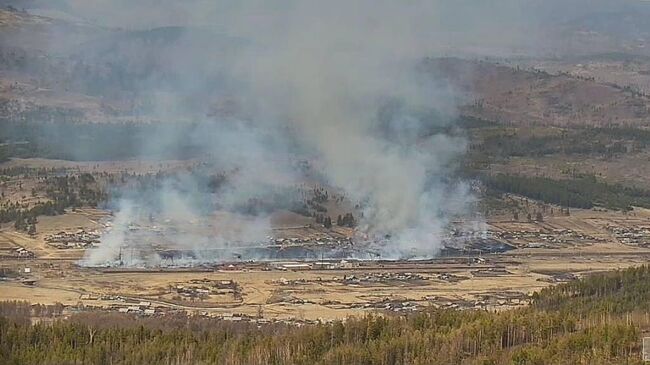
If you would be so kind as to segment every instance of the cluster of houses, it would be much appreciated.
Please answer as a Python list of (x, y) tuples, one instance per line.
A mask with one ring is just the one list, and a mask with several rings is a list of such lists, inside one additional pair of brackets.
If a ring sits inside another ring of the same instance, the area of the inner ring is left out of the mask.
[(320, 277), (314, 280), (310, 280), (303, 278), (290, 280), (283, 278), (272, 282), (284, 286), (290, 286), (303, 285), (314, 282), (321, 283), (338, 283), (346, 285), (359, 285), (376, 283), (407, 282), (414, 282), (428, 280), (428, 278), (419, 274), (409, 273), (403, 273), (385, 272), (383, 273), (372, 273), (361, 276), (351, 275), (345, 275), (342, 277), (334, 277), (330, 279), (321, 279)]
[(113, 310), (122, 313), (130, 313), (144, 315), (153, 315), (159, 312), (152, 304), (150, 301), (137, 301), (122, 297), (123, 296), (105, 295), (82, 294), (79, 300), (87, 301), (104, 300), (108, 300), (121, 302), (121, 304), (114, 304), (109, 306), (109, 310)]
[(152, 307), (151, 302), (147, 301), (141, 301), (136, 304), (126, 306), (118, 307), (117, 311), (121, 313), (131, 313), (145, 315), (152, 315), (156, 314), (156, 309)]
[(220, 280), (216, 281), (205, 279), (201, 279), (197, 280), (193, 280), (189, 285), (176, 285), (173, 290), (182, 297), (191, 299), (196, 298), (207, 298), (211, 295), (229, 295), (238, 296), (238, 286), (236, 282), (232, 280)]
[(358, 267), (359, 262), (355, 260), (342, 260), (338, 261), (324, 261), (306, 262), (286, 261), (282, 262), (280, 261), (268, 263), (268, 268), (283, 271), (297, 271), (316, 270), (349, 269)]
[(401, 312), (416, 312), (419, 308), (418, 303), (413, 301), (406, 301), (396, 300), (388, 298), (384, 298), (383, 300), (372, 302), (367, 303), (363, 303), (352, 305), (352, 308), (371, 309), (382, 310), (394, 312), (398, 313)]
[(280, 279), (272, 281), (272, 283), (277, 284), (284, 286), (289, 286), (304, 285), (310, 282), (311, 281), (303, 278), (291, 280), (281, 277)]
[(650, 227), (645, 226), (625, 227), (608, 225), (607, 230), (611, 232), (618, 241), (622, 243), (627, 245), (638, 246), (642, 246), (650, 244)]
[(511, 242), (527, 242), (525, 247), (532, 248), (555, 248), (563, 246), (581, 244), (589, 244), (605, 242), (606, 238), (595, 237), (582, 233), (576, 232), (570, 229), (554, 229), (548, 232), (541, 231), (501, 231), (495, 232), (495, 237)]
[[(193, 311), (189, 312), (184, 309), (173, 309), (155, 305), (148, 301), (134, 301), (119, 297), (112, 298), (121, 298), (125, 303), (108, 306), (108, 310), (120, 313), (133, 314), (140, 316), (162, 316), (180, 314), (188, 314), (192, 316), (197, 316), (211, 318), (231, 322), (247, 322), (261, 324), (281, 323), (286, 325), (301, 326), (307, 324), (318, 324), (326, 321), (322, 319), (318, 320), (310, 320), (294, 318), (290, 319), (268, 318), (263, 318), (261, 310), (258, 316), (239, 313), (201, 311)], [(80, 311), (102, 311), (107, 309), (101, 306), (94, 306), (86, 303), (82, 305), (68, 306), (64, 306), (64, 313), (77, 313)], [(95, 300), (105, 298), (91, 295), (82, 295), (82, 300)]]
[(531, 301), (531, 296), (525, 293), (513, 291), (504, 291), (506, 292), (494, 293), (489, 293), (480, 295), (473, 299), (453, 298), (448, 298), (433, 296), (428, 296), (423, 298), (432, 304), (434, 307), (450, 309), (479, 309), (483, 310), (492, 309), (500, 307), (514, 307), (528, 305)]
[(16, 258), (34, 258), (35, 256), (34, 252), (33, 252), (22, 247), (16, 247), (12, 252), (12, 256)]
[(0, 249), (0, 257), (7, 258), (13, 258), (24, 259), (35, 258), (35, 253), (23, 247), (18, 246), (16, 247), (8, 247)]
[(436, 276), (436, 279), (447, 282), (452, 283), (460, 282), (461, 281), (469, 279), (467, 278), (469, 277), (460, 276), (448, 273), (441, 273)]
[(289, 238), (270, 238), (270, 243), (273, 244), (282, 246), (297, 245), (309, 244), (324, 245), (349, 245), (353, 244), (352, 238), (337, 238), (326, 236), (316, 238), (301, 238), (297, 237)]
[(388, 283), (397, 281), (402, 282), (411, 282), (428, 280), (429, 279), (417, 273), (382, 272), (384, 273), (374, 273), (368, 274), (358, 277), (354, 275), (345, 275), (341, 281), (343, 284), (347, 285), (379, 283)]
[(99, 243), (100, 234), (95, 231), (87, 231), (83, 229), (80, 229), (73, 233), (70, 233), (62, 231), (45, 237), (45, 241), (51, 246), (62, 249), (73, 248), (83, 248), (91, 246), (94, 244)]
[(578, 277), (578, 276), (572, 273), (559, 273), (538, 279), (538, 281), (543, 281), (553, 283), (561, 283), (573, 281), (579, 278)]

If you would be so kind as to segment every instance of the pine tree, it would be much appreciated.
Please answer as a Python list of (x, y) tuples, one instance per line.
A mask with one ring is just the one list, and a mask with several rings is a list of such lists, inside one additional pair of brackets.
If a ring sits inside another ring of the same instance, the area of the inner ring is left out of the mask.
[(325, 228), (330, 229), (332, 226), (332, 222), (330, 217), (329, 216), (325, 218), (323, 224)]
[(18, 214), (14, 226), (16, 230), (22, 231), (26, 229), (26, 223), (22, 214)]

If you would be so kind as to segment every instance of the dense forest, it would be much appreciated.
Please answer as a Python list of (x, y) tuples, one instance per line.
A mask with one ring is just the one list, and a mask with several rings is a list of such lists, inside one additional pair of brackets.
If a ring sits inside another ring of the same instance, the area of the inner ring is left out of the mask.
[(507, 164), (509, 159), (520, 157), (532, 159), (543, 157), (581, 155), (606, 159), (613, 159), (647, 150), (650, 145), (650, 131), (643, 129), (622, 127), (574, 128), (519, 128), (477, 120), (464, 127), (470, 142), (468, 152), (463, 161), (460, 174), (468, 179), (480, 181), (486, 190), (485, 198), (498, 197), (505, 192), (561, 206), (587, 209), (600, 207), (617, 210), (629, 210), (634, 206), (650, 208), (650, 190), (636, 187), (608, 182), (592, 174), (575, 171), (566, 178), (560, 179), (543, 176), (518, 175), (493, 171), (494, 163)]
[(628, 210), (633, 206), (650, 208), (650, 191), (628, 187), (617, 184), (609, 184), (599, 180), (594, 176), (586, 176), (570, 179), (557, 180), (545, 177), (539, 177), (504, 174), (486, 175), (480, 178), (488, 188), (503, 193), (512, 193), (538, 200), (563, 206), (588, 209), (598, 205), (609, 209)]
[[(27, 231), (34, 230), (38, 216), (46, 215), (51, 216), (65, 213), (65, 209), (85, 206), (96, 207), (107, 199), (106, 193), (99, 188), (94, 176), (88, 173), (77, 175), (45, 176), (39, 178), (43, 181), (47, 201), (37, 203), (32, 206), (25, 206), (17, 202), (0, 202), (0, 223), (14, 222), (15, 229)], [(0, 177), (15, 173), (14, 169), (0, 169)]]
[(614, 127), (561, 129), (557, 128), (547, 128), (538, 130), (517, 128), (499, 127), (492, 127), (484, 130), (477, 140), (481, 142), (471, 145), (471, 153), (491, 156), (495, 158), (522, 157), (537, 157), (556, 154), (573, 155), (597, 155), (608, 157), (629, 152), (639, 151), (646, 148), (650, 145), (650, 131), (641, 129), (633, 128)]
[(299, 326), (282, 324), (235, 323), (206, 318), (171, 315), (162, 320), (156, 317), (137, 317), (120, 314), (96, 312), (82, 312), (65, 319), (32, 323), (34, 316), (60, 318), (62, 306), (45, 307), (13, 302), (0, 305), (0, 358), (5, 364), (301, 364), (641, 364), (641, 337), (650, 327), (650, 266), (593, 275), (587, 278), (545, 289), (533, 295), (533, 304), (529, 307), (499, 312), (474, 310), (430, 309), (406, 316), (374, 315), (329, 323)]

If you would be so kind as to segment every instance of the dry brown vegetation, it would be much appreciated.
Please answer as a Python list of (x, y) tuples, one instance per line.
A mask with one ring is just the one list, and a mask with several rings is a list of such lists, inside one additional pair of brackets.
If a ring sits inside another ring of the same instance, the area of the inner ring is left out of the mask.
[[(220, 317), (242, 314), (254, 317), (261, 313), (266, 319), (335, 319), (363, 313), (388, 311), (407, 312), (433, 306), (439, 307), (504, 309), (528, 304), (528, 293), (564, 280), (565, 275), (581, 276), (589, 273), (643, 264), (650, 255), (650, 233), (641, 233), (640, 243), (627, 240), (626, 233), (638, 228), (650, 227), (650, 212), (638, 209), (630, 213), (572, 210), (571, 216), (544, 214), (544, 222), (513, 221), (512, 216), (497, 217), (489, 222), (490, 231), (496, 236), (514, 245), (517, 249), (506, 254), (469, 257), (418, 262), (361, 262), (322, 270), (311, 263), (306, 271), (285, 270), (278, 265), (250, 264), (219, 265), (214, 268), (190, 270), (170, 269), (163, 271), (117, 269), (108, 271), (79, 268), (74, 262), (83, 255), (83, 249), (56, 249), (44, 243), (43, 236), (51, 232), (98, 228), (97, 221), (103, 215), (98, 211), (82, 210), (62, 216), (42, 219), (43, 233), (33, 237), (6, 228), (0, 234), (0, 238), (7, 247), (21, 246), (36, 252), (36, 259), (3, 259), (3, 267), (20, 273), (22, 277), (36, 280), (35, 285), (27, 286), (18, 279), (3, 282), (0, 299), (14, 300), (23, 299), (40, 303), (75, 305), (80, 302), (87, 306), (116, 310), (147, 301), (160, 313), (179, 311)], [(242, 291), (239, 297), (215, 287), (216, 283), (231, 281)], [(21, 273), (25, 267), (30, 267), (31, 273)]]
[(467, 105), (461, 109), (465, 114), (484, 119), (497, 121), (508, 124), (531, 126), (535, 125), (558, 126), (585, 126), (600, 127), (613, 125), (647, 127), (647, 120), (650, 115), (650, 99), (646, 96), (627, 91), (617, 87), (588, 80), (564, 75), (552, 75), (543, 71), (527, 70), (486, 62), (442, 58), (428, 60), (425, 66), (436, 74), (448, 79), (452, 86), (466, 94)]

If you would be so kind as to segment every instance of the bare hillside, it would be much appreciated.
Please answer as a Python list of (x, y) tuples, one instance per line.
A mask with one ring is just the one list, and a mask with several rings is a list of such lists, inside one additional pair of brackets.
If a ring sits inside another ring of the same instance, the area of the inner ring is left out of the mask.
[(523, 125), (590, 126), (604, 126), (611, 125), (644, 127), (650, 125), (650, 98), (646, 95), (612, 85), (598, 83), (590, 79), (574, 77), (567, 75), (551, 75), (543, 71), (519, 69), (492, 63), (476, 61), (468, 61), (452, 58), (428, 59), (425, 65), (428, 69), (446, 80), (466, 97), (467, 105), (462, 108), (465, 114), (482, 118)]

